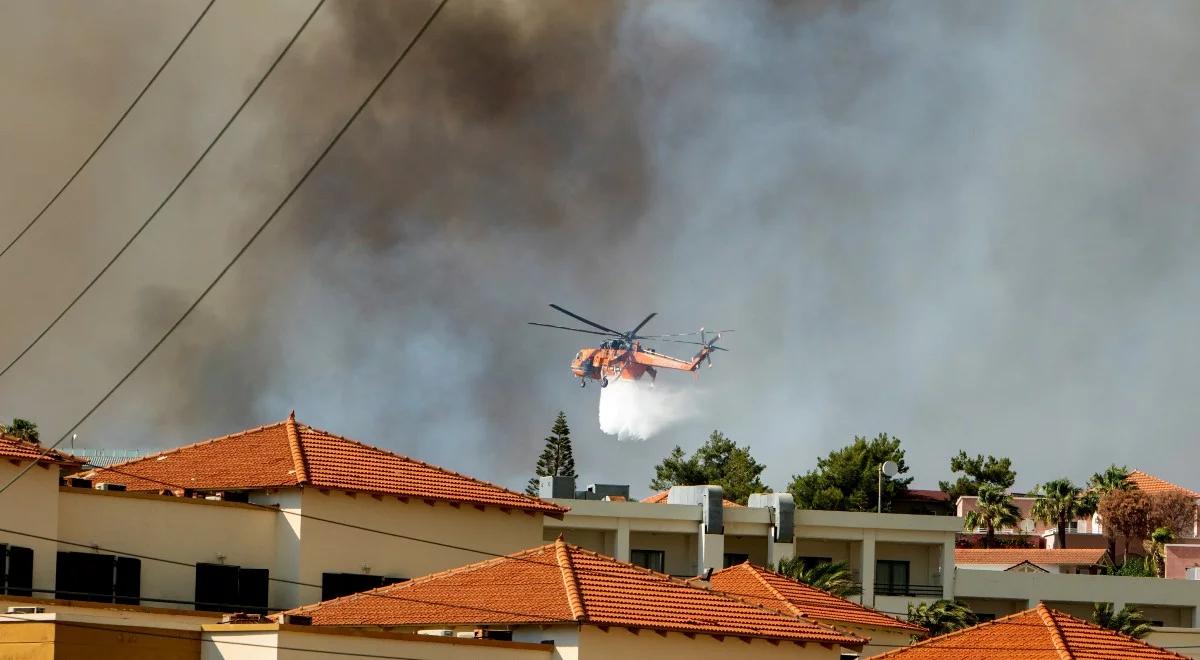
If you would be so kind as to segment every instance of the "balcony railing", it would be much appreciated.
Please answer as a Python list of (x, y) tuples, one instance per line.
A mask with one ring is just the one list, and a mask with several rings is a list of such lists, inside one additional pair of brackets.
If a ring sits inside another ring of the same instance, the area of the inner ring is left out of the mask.
[(943, 593), (943, 587), (940, 585), (904, 584), (887, 584), (875, 583), (875, 595), (894, 596), (927, 597), (941, 597)]

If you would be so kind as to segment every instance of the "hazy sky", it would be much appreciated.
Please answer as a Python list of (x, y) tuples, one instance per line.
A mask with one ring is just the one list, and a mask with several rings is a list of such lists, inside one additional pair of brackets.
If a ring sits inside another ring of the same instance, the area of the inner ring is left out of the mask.
[[(654, 464), (677, 443), (693, 449), (715, 427), (753, 448), (775, 489), (856, 434), (892, 433), (902, 438), (917, 486), (933, 487), (957, 449), (1012, 456), (1022, 488), (1062, 474), (1079, 480), (1115, 461), (1195, 487), (1199, 308), (1200, 6), (1193, 2), (758, 3), (450, 0), (449, 6), (362, 119), (198, 312), (80, 432), (81, 446), (172, 446), (279, 420), (293, 408), (304, 422), (513, 487), (523, 485), (558, 409), (571, 421), (581, 482), (629, 483), (643, 495)], [(0, 417), (30, 416), (56, 439), (160, 336), (283, 196), (433, 8), (429, 0), (329, 0), (258, 97), (142, 237), (55, 331), (0, 381)], [(241, 101), (313, 6), (308, 0), (219, 0), (175, 60), (82, 177), (0, 264), (0, 362), (5, 364), (56, 315), (158, 204)], [(6, 243), (36, 213), (105, 133), (205, 5), (200, 0), (0, 0), (0, 242)], [(657, 310), (650, 332), (736, 327), (701, 380), (669, 373), (678, 387), (697, 388), (703, 403), (694, 418), (644, 443), (618, 442), (597, 428), (597, 388), (578, 389), (566, 366), (585, 337), (525, 326), (527, 320), (556, 322), (549, 301), (624, 328)]]

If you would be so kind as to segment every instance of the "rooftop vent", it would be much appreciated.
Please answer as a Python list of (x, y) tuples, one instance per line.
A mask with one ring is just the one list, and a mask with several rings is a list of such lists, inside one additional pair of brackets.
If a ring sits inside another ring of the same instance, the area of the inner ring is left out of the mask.
[(126, 491), (126, 486), (123, 484), (110, 483), (106, 482), (101, 482), (94, 485), (95, 490), (118, 492)]
[(41, 614), (45, 612), (45, 608), (38, 606), (11, 606), (6, 609), (7, 614)]

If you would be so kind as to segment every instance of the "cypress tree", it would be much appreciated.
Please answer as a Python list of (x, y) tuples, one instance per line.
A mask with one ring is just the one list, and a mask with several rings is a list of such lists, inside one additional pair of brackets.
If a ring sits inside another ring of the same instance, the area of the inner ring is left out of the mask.
[(537, 496), (539, 489), (539, 477), (548, 476), (555, 476), (576, 477), (575, 465), (570, 437), (570, 432), (564, 412), (560, 411), (551, 430), (551, 435), (545, 438), (546, 445), (539, 458), (535, 470), (535, 477), (531, 478), (526, 489), (526, 494)]

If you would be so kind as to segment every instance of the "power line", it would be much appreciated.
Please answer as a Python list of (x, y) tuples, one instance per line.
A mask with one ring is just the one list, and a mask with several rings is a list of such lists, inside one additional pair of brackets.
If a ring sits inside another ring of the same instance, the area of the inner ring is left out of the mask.
[(87, 166), (107, 142), (158, 78), (181, 48), (214, 4), (216, 0), (210, 0), (153, 75), (101, 140), (74, 172), (34, 217), (0, 252), (0, 259), (33, 227)]
[[(115, 385), (64, 434), (64, 438), (73, 432), (88, 419), (150, 358), (183, 323), (254, 243), (311, 175), (363, 111), (415, 46), (449, 0), (441, 0), (408, 44), (335, 135), (277, 206), (194, 301), (151, 348), (137, 361)], [(305, 26), (324, 2), (320, 0), (306, 21)]]
[(0, 379), (4, 376), (55, 327), (112, 267), (172, 199), (247, 106), (295, 43), (326, 0), (319, 0), (312, 10), (249, 93), (219, 131), (162, 201), (105, 265), (54, 319), (22, 350), (0, 372)]

